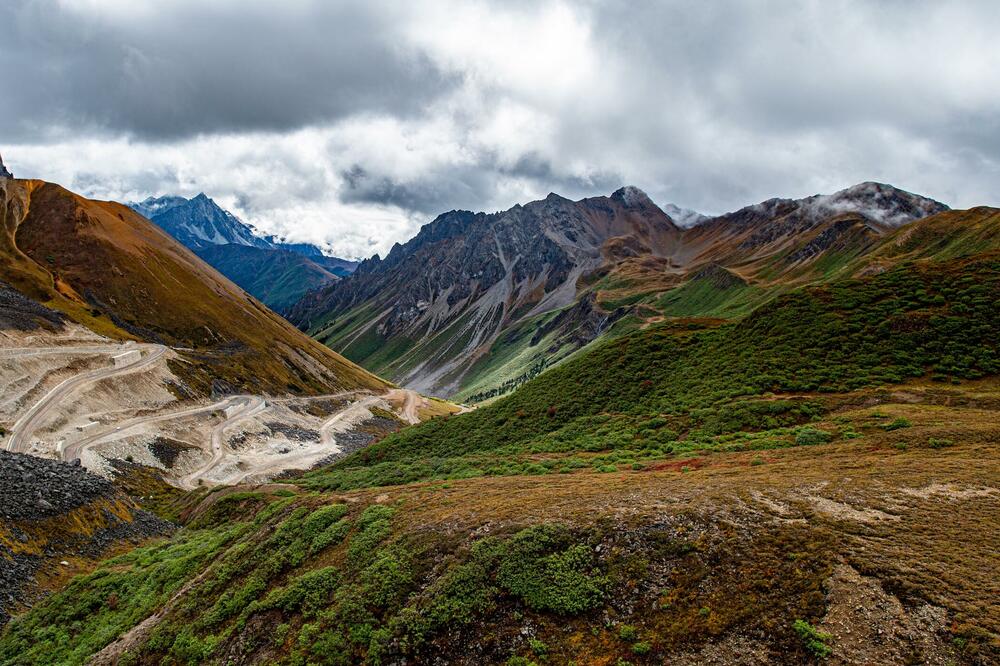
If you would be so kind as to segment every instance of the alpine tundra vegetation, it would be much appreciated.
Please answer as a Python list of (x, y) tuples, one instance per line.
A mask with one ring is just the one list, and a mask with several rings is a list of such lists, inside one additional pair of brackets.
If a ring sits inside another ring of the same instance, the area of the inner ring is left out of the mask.
[(5, 0), (0, 10), (0, 388), (0, 666), (654, 666), (1000, 666), (1000, 123), (1000, 8), (989, 0), (624, 2), (620, 0), (360, 2)]

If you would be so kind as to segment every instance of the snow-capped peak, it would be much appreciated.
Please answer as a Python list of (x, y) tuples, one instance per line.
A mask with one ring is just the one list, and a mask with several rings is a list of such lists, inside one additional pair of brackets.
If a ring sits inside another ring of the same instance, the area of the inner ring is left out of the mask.
[(631, 207), (651, 205), (652, 201), (644, 191), (634, 186), (628, 185), (622, 187), (614, 192), (611, 196), (612, 199), (616, 199), (620, 201), (626, 206)]
[(693, 210), (680, 207), (674, 204), (668, 203), (661, 207), (664, 212), (674, 221), (676, 225), (682, 228), (691, 228), (711, 218), (703, 214)]
[(921, 218), (947, 210), (947, 206), (937, 201), (899, 189), (891, 185), (874, 182), (864, 182), (828, 195), (816, 195), (805, 200), (804, 205), (812, 212), (823, 215), (847, 213), (858, 213), (887, 226), (896, 227)]

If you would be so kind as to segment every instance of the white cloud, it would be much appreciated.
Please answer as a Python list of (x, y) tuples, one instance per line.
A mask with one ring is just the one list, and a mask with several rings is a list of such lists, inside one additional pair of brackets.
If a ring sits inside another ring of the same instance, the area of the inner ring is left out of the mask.
[(864, 180), (887, 181), (958, 206), (999, 203), (1000, 149), (1000, 5), (990, 2), (941, 3), (899, 0), (786, 3), (779, 0), (643, 3), (606, 0), (527, 2), (329, 3), (299, 0), (276, 11), (272, 3), (239, 1), (154, 3), (101, 0), (15, 0), (0, 9), (0, 57), (11, 64), (0, 71), (0, 104), (0, 149), (15, 173), (55, 180), (91, 195), (125, 200), (150, 194), (206, 192), (264, 230), (326, 244), (339, 254), (356, 257), (386, 250), (436, 213), (458, 207), (493, 211), (556, 191), (571, 197), (605, 193), (624, 183), (639, 185), (657, 199), (715, 214), (768, 198), (830, 192)]

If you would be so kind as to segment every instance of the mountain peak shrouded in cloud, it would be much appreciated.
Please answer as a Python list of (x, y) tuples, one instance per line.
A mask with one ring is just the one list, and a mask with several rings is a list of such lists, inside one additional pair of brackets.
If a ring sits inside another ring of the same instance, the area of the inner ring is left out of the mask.
[(203, 192), (190, 199), (176, 196), (152, 197), (138, 203), (129, 204), (133, 209), (147, 217), (189, 248), (196, 249), (211, 245), (234, 244), (265, 248), (273, 245), (270, 241), (257, 234), (253, 228), (245, 224), (234, 215), (219, 206)]
[(2, 155), (0, 155), (0, 178), (4, 178), (11, 179), (15, 176), (6, 168), (3, 162)]
[(829, 195), (817, 195), (809, 199), (810, 204), (815, 210), (830, 213), (853, 213), (864, 212), (880, 223), (893, 227), (902, 225), (910, 221), (948, 210), (948, 206), (934, 200), (902, 190), (891, 185), (873, 182), (864, 182)]
[(688, 209), (669, 203), (661, 206), (664, 211), (681, 228), (688, 228), (710, 219), (710, 217), (696, 211)]
[[(654, 202), (679, 202), (706, 215), (717, 215), (782, 192), (797, 198), (867, 179), (901, 183), (958, 207), (997, 203), (996, 182), (1000, 182), (1000, 128), (988, 119), (1000, 116), (1000, 9), (986, 0), (953, 4), (908, 2), (903, 21), (898, 4), (856, 0), (766, 9), (755, 3), (632, 3), (597, 1), (384, 3), (380, 2), (297, 3), (287, 12), (260, 1), (213, 3), (210, 11), (194, 0), (147, 4), (13, 1), (0, 5), (0, 48), (6, 65), (0, 72), (0, 136), (17, 151), (18, 176), (45, 177), (97, 198), (130, 201), (165, 192), (207, 192), (260, 232), (318, 245), (339, 256), (366, 257), (412, 237), (421, 225), (447, 209), (503, 210), (553, 191), (574, 200), (613, 191), (620, 183), (641, 182)], [(681, 227), (695, 224), (702, 218), (664, 206)]]

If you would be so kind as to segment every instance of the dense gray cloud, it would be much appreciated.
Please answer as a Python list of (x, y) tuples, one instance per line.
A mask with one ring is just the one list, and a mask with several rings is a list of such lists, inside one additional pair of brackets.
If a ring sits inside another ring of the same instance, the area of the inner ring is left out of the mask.
[(4, 89), (18, 93), (5, 96), (0, 117), (0, 132), (11, 141), (63, 131), (123, 132), (141, 139), (168, 140), (209, 132), (292, 129), (360, 113), (383, 112), (408, 115), (453, 85), (420, 53), (398, 44), (391, 5), (334, 3), (172, 2), (60, 2), (56, 0), (10, 0), (0, 11), (0, 56), (4, 62)]
[(255, 1), (13, 0), (0, 5), (0, 149), (16, 174), (53, 179), (92, 195), (117, 199), (205, 191), (263, 230), (325, 243), (338, 253), (361, 257), (405, 239), (436, 213), (455, 208), (497, 210), (556, 191), (571, 198), (606, 193), (627, 182), (642, 187), (656, 200), (716, 213), (775, 196), (801, 196), (838, 189), (865, 180), (886, 181), (958, 206), (1000, 203), (1000, 48), (1000, 4), (988, 0), (946, 3), (916, 0), (728, 1), (639, 3), (607, 0), (524, 2), (430, 0), (422, 3), (290, 1), (281, 5)]

